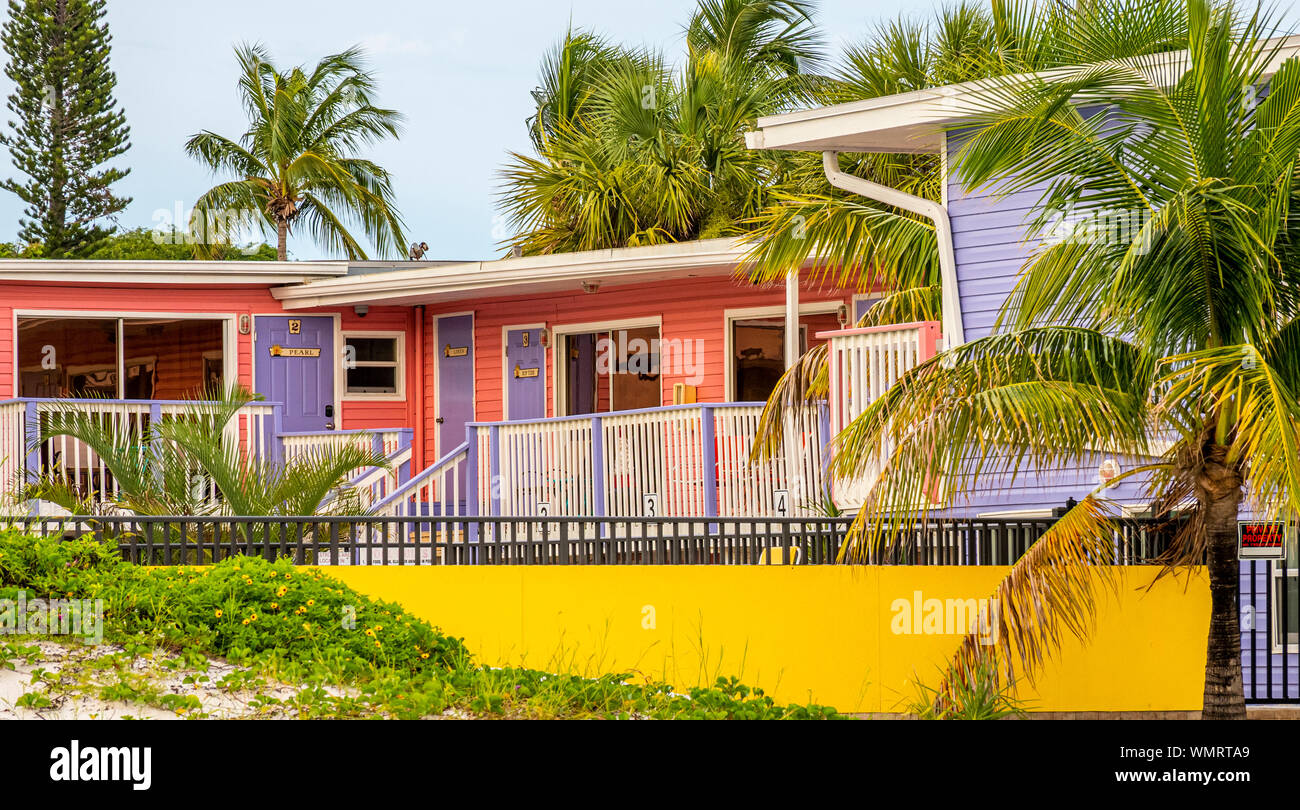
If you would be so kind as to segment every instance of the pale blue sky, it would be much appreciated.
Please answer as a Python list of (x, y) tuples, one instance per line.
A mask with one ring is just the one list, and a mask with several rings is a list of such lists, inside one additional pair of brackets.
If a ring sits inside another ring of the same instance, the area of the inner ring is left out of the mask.
[[(403, 138), (373, 149), (373, 157), (394, 174), (398, 202), (412, 239), (429, 242), (432, 258), (477, 259), (498, 256), (499, 221), (494, 235), (496, 173), (509, 151), (529, 149), (525, 126), (540, 57), (564, 32), (571, 16), (575, 26), (596, 30), (624, 43), (656, 46), (674, 58), (682, 51), (681, 31), (695, 0), (457, 0), (315, 0), (309, 3), (278, 3), (265, 0), (166, 0), (110, 0), (109, 11), (118, 94), (132, 129), (133, 148), (124, 158), (134, 171), (119, 187), (135, 200), (119, 220), (123, 227), (153, 226), (156, 212), (188, 205), (213, 182), (207, 172), (183, 154), (186, 137), (204, 128), (235, 137), (246, 127), (235, 86), (236, 69), (231, 47), (239, 41), (260, 41), (270, 48), (279, 64), (314, 63), (320, 56), (359, 43), (368, 47), (384, 105), (401, 110), (408, 118)], [(901, 8), (922, 12), (937, 6), (936, 0), (821, 0), (819, 18), (831, 54), (867, 35), (874, 22), (895, 16)], [(0, 241), (14, 239), (22, 206), (15, 196), (0, 191)], [(291, 242), (292, 258), (318, 258), (321, 252), (304, 239)], [(0, 75), (0, 96), (10, 93), (9, 81)], [(3, 154), (0, 171), (12, 172)]]

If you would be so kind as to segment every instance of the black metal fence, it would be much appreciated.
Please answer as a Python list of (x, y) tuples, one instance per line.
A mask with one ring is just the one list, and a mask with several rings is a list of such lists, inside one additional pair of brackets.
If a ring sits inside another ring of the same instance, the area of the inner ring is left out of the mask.
[[(34, 534), (71, 539), (88, 536), (117, 545), (124, 559), (148, 565), (205, 564), (240, 555), (293, 559), (294, 563), (325, 565), (702, 565), (813, 565), (837, 562), (852, 523), (850, 518), (616, 518), (602, 517), (546, 518), (494, 517), (165, 517), (115, 516), (111, 517), (0, 518), (0, 523)], [(913, 524), (854, 561), (887, 565), (1007, 565), (1017, 560), (1050, 528), (1051, 520), (944, 518)], [(1142, 564), (1166, 549), (1173, 528), (1164, 522), (1130, 521), (1114, 536), (1113, 551), (1098, 564)]]

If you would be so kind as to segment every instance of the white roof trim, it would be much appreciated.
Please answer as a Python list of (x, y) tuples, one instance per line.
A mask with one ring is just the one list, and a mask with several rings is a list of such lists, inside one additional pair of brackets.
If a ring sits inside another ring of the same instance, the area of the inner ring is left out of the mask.
[[(942, 135), (945, 127), (973, 117), (978, 111), (975, 101), (978, 92), (991, 86), (1020, 84), (1033, 75), (1046, 81), (1071, 70), (1055, 69), (1034, 74), (1021, 74), (951, 85), (779, 115), (758, 118), (757, 131), (745, 133), (748, 148), (797, 151), (886, 152), (938, 153), (942, 148)], [(1269, 46), (1279, 48), (1264, 72), (1265, 78), (1271, 77), (1284, 60), (1300, 54), (1300, 35), (1270, 39)], [(1185, 58), (1185, 51), (1151, 58), (1154, 71)]]
[(735, 239), (727, 238), (641, 247), (524, 257), (408, 269), (313, 281), (303, 285), (272, 289), (272, 295), (290, 309), (365, 303), (404, 303), (509, 294), (517, 291), (555, 289), (580, 291), (582, 282), (613, 284), (695, 275), (716, 275), (731, 272), (748, 251)]
[(0, 281), (36, 282), (193, 285), (214, 284), (278, 284), (295, 283), (322, 277), (345, 276), (350, 265), (345, 261), (295, 262), (229, 261), (160, 261), (104, 260), (0, 259)]

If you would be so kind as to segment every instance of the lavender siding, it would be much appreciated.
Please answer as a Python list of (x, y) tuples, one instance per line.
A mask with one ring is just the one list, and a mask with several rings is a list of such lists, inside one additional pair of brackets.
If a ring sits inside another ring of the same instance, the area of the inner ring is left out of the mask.
[[(998, 199), (994, 189), (968, 190), (961, 182), (955, 169), (948, 179), (948, 207), (953, 234), (960, 302), (967, 341), (991, 335), (996, 321), (1022, 269), (1040, 242), (1028, 239), (1028, 224), (1040, 199), (1042, 188), (1018, 192)], [(1013, 479), (1006, 475), (987, 475), (972, 495), (954, 505), (953, 514), (974, 514), (996, 511), (1051, 509), (1062, 505), (1071, 498), (1080, 499), (1097, 486), (1097, 472), (1102, 456), (1083, 458), (1079, 464), (1053, 469), (1025, 469)], [(1110, 493), (1117, 500), (1138, 504), (1142, 482), (1132, 479), (1117, 485)], [(954, 139), (949, 164), (956, 167), (955, 155), (960, 143)], [(1120, 459), (1125, 469), (1137, 461)]]
[[(1019, 192), (997, 200), (993, 189), (967, 190), (954, 171), (948, 180), (948, 207), (953, 233), (960, 301), (966, 339), (973, 340), (991, 334), (997, 317), (1014, 286), (1018, 275), (1037, 243), (1027, 240), (1027, 222), (1039, 200), (1041, 190)], [(954, 155), (950, 153), (950, 165), (954, 164)]]

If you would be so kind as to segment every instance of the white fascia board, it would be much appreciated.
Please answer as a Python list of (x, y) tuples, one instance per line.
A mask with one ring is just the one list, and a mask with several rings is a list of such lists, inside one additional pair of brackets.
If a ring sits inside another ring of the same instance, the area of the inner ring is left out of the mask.
[(236, 284), (277, 284), (298, 283), (315, 278), (345, 276), (348, 271), (348, 262), (282, 262), (77, 260), (10, 259), (0, 261), (0, 281), (47, 283), (160, 284), (173, 285)]
[[(890, 152), (920, 152), (937, 153), (942, 147), (942, 133), (945, 128), (976, 116), (980, 113), (979, 95), (993, 87), (1012, 87), (1026, 82), (1032, 77), (1046, 81), (1077, 73), (1078, 68), (1064, 68), (974, 81), (778, 115), (758, 118), (756, 131), (745, 133), (748, 148), (796, 151)], [(1283, 62), (1300, 53), (1300, 35), (1271, 39), (1263, 48), (1275, 50), (1261, 74), (1264, 80), (1271, 78)], [(1179, 65), (1186, 59), (1186, 51), (1151, 56), (1143, 64), (1143, 70), (1152, 76)]]
[(717, 239), (655, 246), (505, 259), (494, 261), (417, 268), (315, 281), (307, 284), (273, 289), (271, 294), (289, 309), (377, 302), (416, 296), (429, 298), (468, 291), (485, 292), (495, 288), (573, 282), (616, 283), (642, 274), (682, 272), (720, 266), (735, 266), (741, 262), (748, 249), (735, 239)]

